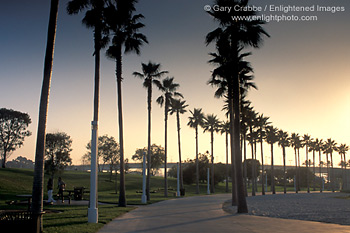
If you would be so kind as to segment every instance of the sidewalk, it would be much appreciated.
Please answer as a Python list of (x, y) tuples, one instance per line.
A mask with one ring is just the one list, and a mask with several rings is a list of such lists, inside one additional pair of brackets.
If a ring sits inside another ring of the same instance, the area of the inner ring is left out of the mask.
[(231, 194), (221, 194), (219, 195), (201, 196), (182, 198), (165, 201), (150, 205), (145, 206), (141, 206), (137, 209), (126, 214), (114, 220), (103, 227), (98, 233), (109, 233), (116, 232), (120, 233), (133, 232), (214, 232), (228, 232), (247, 233), (253, 232), (257, 233), (262, 232), (316, 232), (320, 233), (339, 232), (350, 232), (350, 226), (346, 226), (308, 221), (261, 217), (249, 215), (241, 215), (229, 214), (222, 209), (222, 204), (231, 198)]

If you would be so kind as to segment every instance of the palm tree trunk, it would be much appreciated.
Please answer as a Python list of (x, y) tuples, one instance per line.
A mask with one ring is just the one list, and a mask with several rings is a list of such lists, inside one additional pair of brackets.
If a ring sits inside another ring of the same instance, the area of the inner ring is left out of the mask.
[(300, 157), (299, 148), (297, 149), (298, 157), (298, 174), (297, 178), (298, 180), (297, 185), (298, 183), (297, 188), (299, 192), (301, 189), (301, 184), (300, 169)]
[(306, 177), (307, 179), (307, 192), (310, 193), (309, 182), (309, 166), (308, 151), (308, 147), (306, 144), (306, 165), (307, 175), (306, 173), (307, 177)]
[(284, 173), (284, 194), (286, 194), (286, 159), (285, 148), (284, 146), (282, 147), (283, 153), (283, 159)]
[(313, 191), (316, 191), (316, 179), (315, 170), (316, 172), (315, 167), (315, 150), (313, 150), (313, 173), (314, 177), (313, 186)]
[(326, 153), (326, 157), (327, 167), (327, 179), (329, 183), (330, 181), (330, 177), (329, 166), (328, 153)]
[(345, 178), (343, 182), (344, 184), (344, 189), (348, 189), (348, 183), (347, 168), (346, 155), (345, 153), (343, 154), (344, 158), (344, 168)]
[[(265, 187), (264, 170), (264, 165), (263, 150), (263, 142), (262, 135), (261, 136), (260, 142), (261, 148), (261, 153), (262, 169), (262, 175), (261, 173), (262, 181), (262, 195), (265, 195), (265, 189), (264, 185)], [(262, 133), (262, 129), (261, 132)]]
[(295, 157), (295, 174), (296, 174), (294, 182), (295, 182), (295, 192), (298, 193), (298, 162), (297, 151), (296, 147), (294, 147)]
[(230, 131), (231, 159), (231, 175), (232, 195), (232, 206), (237, 206), (238, 204), (237, 193), (237, 189), (236, 168), (236, 161), (234, 151), (235, 142), (234, 141), (234, 125), (233, 127), (234, 117), (233, 106), (232, 93), (233, 92), (229, 91), (229, 97), (228, 99), (229, 103), (230, 127)]
[(247, 181), (247, 162), (246, 164), (247, 157), (246, 152), (247, 154), (246, 141), (246, 133), (244, 133), (244, 137), (243, 142), (244, 140), (243, 144), (244, 142), (243, 146), (244, 144), (244, 161), (245, 161), (243, 165), (244, 165), (243, 169), (243, 171), (244, 169), (243, 174), (245, 185), (245, 192), (247, 197), (248, 195), (247, 186), (248, 188)]
[(214, 141), (213, 130), (211, 130), (211, 161), (212, 165), (211, 178), (211, 184), (210, 188), (211, 193), (215, 193), (215, 189), (214, 172), (214, 147), (213, 145)]
[(148, 91), (148, 101), (147, 99), (148, 105), (148, 144), (147, 163), (147, 174), (146, 189), (147, 201), (150, 201), (150, 184), (151, 166), (151, 113), (152, 95), (152, 79), (149, 84)]
[(196, 194), (199, 194), (199, 168), (198, 153), (198, 126), (196, 126), (195, 131), (196, 148)]
[(168, 111), (168, 105), (167, 100), (166, 98), (165, 109), (165, 149), (164, 147), (165, 151), (164, 166), (164, 196), (167, 197), (168, 197), (168, 190), (167, 173), (167, 129)]
[(31, 211), (33, 212), (34, 218), (36, 222), (35, 227), (35, 232), (43, 232), (43, 223), (42, 219), (43, 207), (44, 173), (44, 163), (46, 131), (47, 116), (50, 90), (50, 85), (51, 81), (53, 60), (57, 21), (59, 0), (51, 0), (50, 15), (48, 27), (47, 42), (44, 64), (44, 70), (42, 87), (39, 111), (37, 138), (36, 146), (35, 163), (34, 175), (32, 193), (32, 198)]
[(121, 86), (122, 78), (122, 58), (121, 54), (122, 54), (121, 46), (119, 44), (118, 46), (118, 55), (116, 60), (117, 66), (117, 84), (118, 106), (118, 115), (119, 133), (120, 155), (120, 189), (118, 206), (121, 207), (126, 207), (127, 203), (126, 201), (125, 180), (125, 174), (124, 155), (124, 151), (123, 130), (123, 126), (122, 95), (122, 90)]
[(183, 178), (182, 169), (181, 152), (181, 148), (180, 131), (180, 123), (179, 112), (176, 113), (177, 120), (177, 124), (178, 138), (178, 142), (179, 158), (179, 168), (180, 172), (179, 170), (180, 176), (180, 190), (183, 190)]
[(273, 143), (271, 143), (271, 188), (272, 194), (275, 194), (275, 189), (274, 174), (274, 166), (273, 151)]
[[(251, 170), (252, 176), (252, 196), (255, 196), (256, 195), (255, 190), (255, 174), (254, 170), (255, 172), (254, 166), (255, 168), (254, 152), (254, 143), (252, 138), (251, 140), (251, 144), (252, 160)], [(250, 129), (250, 132), (252, 136), (252, 129)]]
[(237, 208), (237, 213), (248, 213), (248, 209), (246, 199), (244, 187), (243, 177), (242, 170), (242, 155), (240, 145), (240, 114), (240, 86), (239, 81), (238, 72), (234, 72), (233, 83), (233, 107), (234, 111), (233, 132), (230, 136), (234, 138), (234, 152), (236, 172), (237, 199), (238, 203)]
[(228, 194), (229, 190), (228, 179), (229, 174), (228, 159), (228, 135), (227, 131), (225, 135), (226, 149), (226, 180), (225, 184), (226, 182), (225, 192), (227, 192)]
[(332, 179), (330, 179), (332, 190), (333, 193), (335, 191), (334, 182), (335, 184), (334, 172), (333, 165), (333, 161), (332, 152), (330, 153), (331, 161), (331, 176), (330, 178)]
[(323, 180), (322, 174), (322, 170), (321, 166), (322, 168), (321, 161), (321, 150), (319, 150), (319, 164), (320, 162), (319, 167), (320, 181), (320, 193), (322, 193), (322, 188)]

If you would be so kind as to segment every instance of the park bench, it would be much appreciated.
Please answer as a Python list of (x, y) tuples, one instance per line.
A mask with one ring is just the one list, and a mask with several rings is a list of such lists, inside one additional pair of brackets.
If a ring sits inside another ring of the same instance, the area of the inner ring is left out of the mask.
[(9, 211), (4, 211), (0, 212), (0, 231), (5, 233), (6, 232), (29, 232), (27, 233), (35, 232), (37, 222), (35, 217), (34, 219), (34, 215), (30, 211), (16, 210), (7, 210)]

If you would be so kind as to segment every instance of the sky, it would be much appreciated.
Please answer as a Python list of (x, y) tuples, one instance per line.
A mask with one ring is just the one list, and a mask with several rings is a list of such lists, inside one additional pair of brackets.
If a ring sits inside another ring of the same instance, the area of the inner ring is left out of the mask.
[[(266, 38), (261, 49), (246, 49), (254, 54), (246, 59), (252, 63), (256, 84), (259, 90), (250, 90), (248, 97), (257, 112), (264, 114), (274, 126), (290, 133), (308, 134), (315, 138), (324, 139), (331, 138), (339, 144), (343, 143), (350, 144), (350, 124), (348, 118), (350, 111), (350, 48), (348, 44), (350, 40), (350, 2), (346, 0), (305, 0), (301, 1), (287, 0), (253, 0), (250, 4), (265, 9), (258, 13), (265, 16), (293, 17), (316, 16), (318, 20), (308, 21), (271, 21), (264, 26), (271, 38)], [(133, 71), (141, 71), (141, 64), (150, 61), (162, 64), (161, 70), (169, 71), (168, 76), (175, 78), (175, 82), (180, 84), (179, 92), (183, 94), (189, 109), (202, 108), (205, 114), (216, 114), (220, 120), (226, 120), (224, 112), (222, 112), (223, 100), (214, 98), (215, 88), (206, 85), (215, 67), (207, 63), (210, 58), (209, 53), (215, 51), (213, 46), (206, 46), (204, 42), (206, 34), (218, 26), (203, 8), (207, 5), (213, 5), (213, 0), (140, 0), (136, 6), (137, 12), (145, 16), (143, 22), (146, 26), (141, 32), (147, 36), (149, 44), (142, 47), (140, 56), (129, 54), (123, 56), (123, 100), (125, 157), (131, 159), (136, 149), (147, 147), (147, 92), (142, 86), (142, 81), (132, 76)], [(50, 2), (42, 0), (23, 1), (2, 0), (0, 10), (0, 106), (28, 113), (32, 120), (29, 130), (34, 134), (25, 140), (24, 145), (11, 154), (10, 160), (20, 155), (34, 160), (39, 101), (43, 76), (43, 66)], [(71, 156), (74, 164), (82, 164), (81, 157), (87, 152), (85, 147), (91, 138), (91, 123), (93, 115), (93, 87), (94, 65), (92, 31), (84, 27), (81, 22), (83, 14), (71, 16), (66, 13), (67, 0), (60, 0), (47, 127), (48, 133), (64, 132), (71, 136), (73, 143)], [(99, 134), (113, 136), (118, 140), (118, 134), (115, 71), (115, 63), (104, 56), (103, 51), (101, 63), (101, 84)], [(154, 89), (152, 107), (152, 143), (164, 146), (164, 110), (154, 101), (162, 94)], [(181, 116), (181, 139), (183, 160), (195, 158), (195, 145), (194, 130), (187, 127), (189, 112)], [(170, 116), (168, 124), (168, 162), (178, 162), (176, 121), (175, 116)], [(214, 157), (216, 162), (225, 162), (225, 135), (216, 134), (214, 138)], [(283, 12), (269, 11), (269, 7), (291, 7), (314, 6), (316, 11)], [(210, 134), (201, 132), (199, 136), (199, 153), (210, 151)], [(275, 163), (282, 164), (281, 149), (275, 146)], [(294, 164), (293, 149), (287, 149), (287, 164)], [(338, 12), (321, 12), (316, 6), (327, 6), (329, 10), (336, 9), (345, 10)], [(269, 159), (269, 147), (265, 143), (264, 158)], [(336, 166), (339, 162), (341, 156), (334, 156)], [(306, 160), (302, 152), (301, 159)]]

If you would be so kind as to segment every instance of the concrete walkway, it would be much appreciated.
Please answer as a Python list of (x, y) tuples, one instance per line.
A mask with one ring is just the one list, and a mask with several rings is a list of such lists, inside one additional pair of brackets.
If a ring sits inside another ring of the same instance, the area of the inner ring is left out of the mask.
[(221, 194), (219, 195), (202, 196), (182, 198), (165, 201), (150, 205), (140, 207), (114, 220), (103, 227), (98, 233), (107, 233), (116, 232), (120, 233), (133, 232), (188, 232), (228, 232), (247, 233), (253, 232), (257, 233), (264, 232), (316, 232), (320, 233), (339, 232), (350, 232), (350, 226), (345, 226), (334, 224), (321, 223), (308, 221), (280, 219), (247, 215), (233, 215), (223, 211), (222, 204), (231, 198), (229, 194)]

